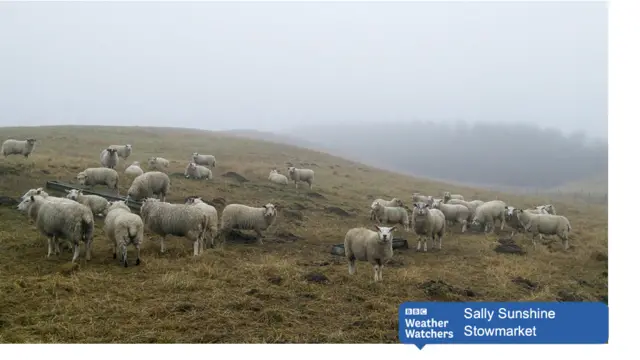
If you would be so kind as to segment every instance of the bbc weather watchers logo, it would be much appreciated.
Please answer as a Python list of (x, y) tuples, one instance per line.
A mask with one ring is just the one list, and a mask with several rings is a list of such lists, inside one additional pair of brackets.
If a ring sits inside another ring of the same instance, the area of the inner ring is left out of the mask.
[(405, 316), (417, 316), (421, 315), (426, 316), (428, 312), (427, 313), (427, 308), (406, 308), (405, 311)]

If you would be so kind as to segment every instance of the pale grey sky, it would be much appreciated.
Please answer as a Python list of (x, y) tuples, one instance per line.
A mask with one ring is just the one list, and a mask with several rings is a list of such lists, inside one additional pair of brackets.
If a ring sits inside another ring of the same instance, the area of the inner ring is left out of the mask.
[(152, 125), (217, 129), (250, 128), (275, 131), (304, 123), (370, 121), (446, 120), (528, 122), (569, 131), (584, 131), (591, 136), (607, 136), (607, 2), (565, 3), (504, 2), (310, 3), (111, 3), (107, 2), (1, 3), (0, 8), (0, 126), (66, 124)]

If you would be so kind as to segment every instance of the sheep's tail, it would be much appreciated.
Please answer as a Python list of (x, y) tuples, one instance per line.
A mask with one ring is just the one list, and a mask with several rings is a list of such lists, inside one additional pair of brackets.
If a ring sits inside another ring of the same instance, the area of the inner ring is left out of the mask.
[(82, 237), (82, 238), (85, 243), (91, 240), (92, 239), (94, 227), (93, 226), (93, 214), (87, 213), (83, 214), (80, 224)]
[(137, 226), (133, 224), (130, 224), (127, 229), (128, 233), (128, 236), (130, 240), (131, 241), (135, 239), (137, 237), (139, 230)]

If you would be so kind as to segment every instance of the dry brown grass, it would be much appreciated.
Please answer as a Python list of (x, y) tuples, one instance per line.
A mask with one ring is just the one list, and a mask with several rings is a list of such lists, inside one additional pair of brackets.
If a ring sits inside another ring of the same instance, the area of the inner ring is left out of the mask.
[[(384, 282), (374, 284), (371, 265), (358, 262), (356, 276), (348, 276), (345, 259), (330, 254), (331, 245), (342, 243), (345, 231), (354, 226), (370, 226), (367, 209), (373, 198), (399, 196), (408, 202), (413, 191), (437, 195), (446, 189), (474, 199), (492, 200), (498, 197), (517, 207), (550, 202), (551, 198), (527, 198), (456, 187), (382, 171), (317, 152), (265, 142), (227, 137), (204, 131), (169, 129), (76, 127), (2, 128), (2, 138), (38, 137), (39, 143), (32, 158), (0, 159), (0, 195), (17, 198), (30, 188), (43, 186), (48, 179), (70, 180), (85, 167), (99, 166), (99, 150), (112, 143), (133, 143), (134, 151), (127, 163), (138, 159), (146, 169), (146, 158), (156, 154), (174, 161), (170, 171), (172, 183), (168, 201), (181, 203), (189, 194), (254, 205), (275, 201), (281, 204), (278, 220), (263, 244), (228, 244), (222, 249), (208, 249), (202, 257), (194, 259), (188, 241), (171, 237), (167, 243), (168, 254), (160, 255), (156, 235), (146, 237), (140, 266), (121, 267), (112, 255), (102, 229), (102, 221), (98, 219), (92, 260), (87, 264), (81, 255), (78, 266), (70, 269), (71, 252), (46, 260), (46, 240), (11, 206), (0, 207), (0, 342), (33, 343), (49, 342), (100, 343), (397, 343), (397, 308), (402, 302), (419, 300), (472, 301), (552, 301), (562, 297), (596, 301), (607, 296), (607, 207), (578, 203), (556, 203), (557, 210), (571, 219), (574, 230), (570, 250), (564, 253), (558, 240), (532, 251), (530, 240), (516, 239), (528, 252), (525, 256), (494, 253), (497, 236), (454, 233), (445, 237), (442, 251), (415, 253), (416, 236), (399, 231), (396, 235), (408, 239), (411, 249), (397, 251), (390, 265), (384, 269)], [(317, 191), (327, 199), (312, 198), (307, 187), (278, 189), (266, 181), (270, 168), (275, 166), (284, 171), (286, 162), (316, 164)], [(192, 151), (215, 154), (219, 163), (210, 182), (190, 180), (180, 176)], [(219, 176), (228, 171), (236, 171), (251, 180), (244, 184)], [(326, 212), (329, 205), (357, 214), (348, 218)], [(512, 281), (519, 276), (538, 284), (533, 291)], [(287, 231), (303, 238), (298, 241), (282, 241), (281, 232)], [(324, 274), (326, 282), (306, 281), (310, 273)], [(126, 191), (129, 181), (122, 181), (121, 191)], [(451, 286), (430, 284), (439, 280)]]

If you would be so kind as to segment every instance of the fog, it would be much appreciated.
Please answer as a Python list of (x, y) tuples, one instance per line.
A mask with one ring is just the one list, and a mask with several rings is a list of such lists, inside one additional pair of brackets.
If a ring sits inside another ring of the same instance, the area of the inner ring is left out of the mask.
[[(342, 154), (421, 175), (481, 183), (550, 186), (607, 171), (607, 21), (606, 2), (559, 3), (547, 2), (297, 3), (226, 3), (18, 2), (2, 3), (0, 12), (0, 126), (25, 126), (67, 124), (126, 125), (188, 127), (212, 130), (252, 129), (292, 135)], [(600, 146), (584, 145), (594, 137), (606, 142)]]

